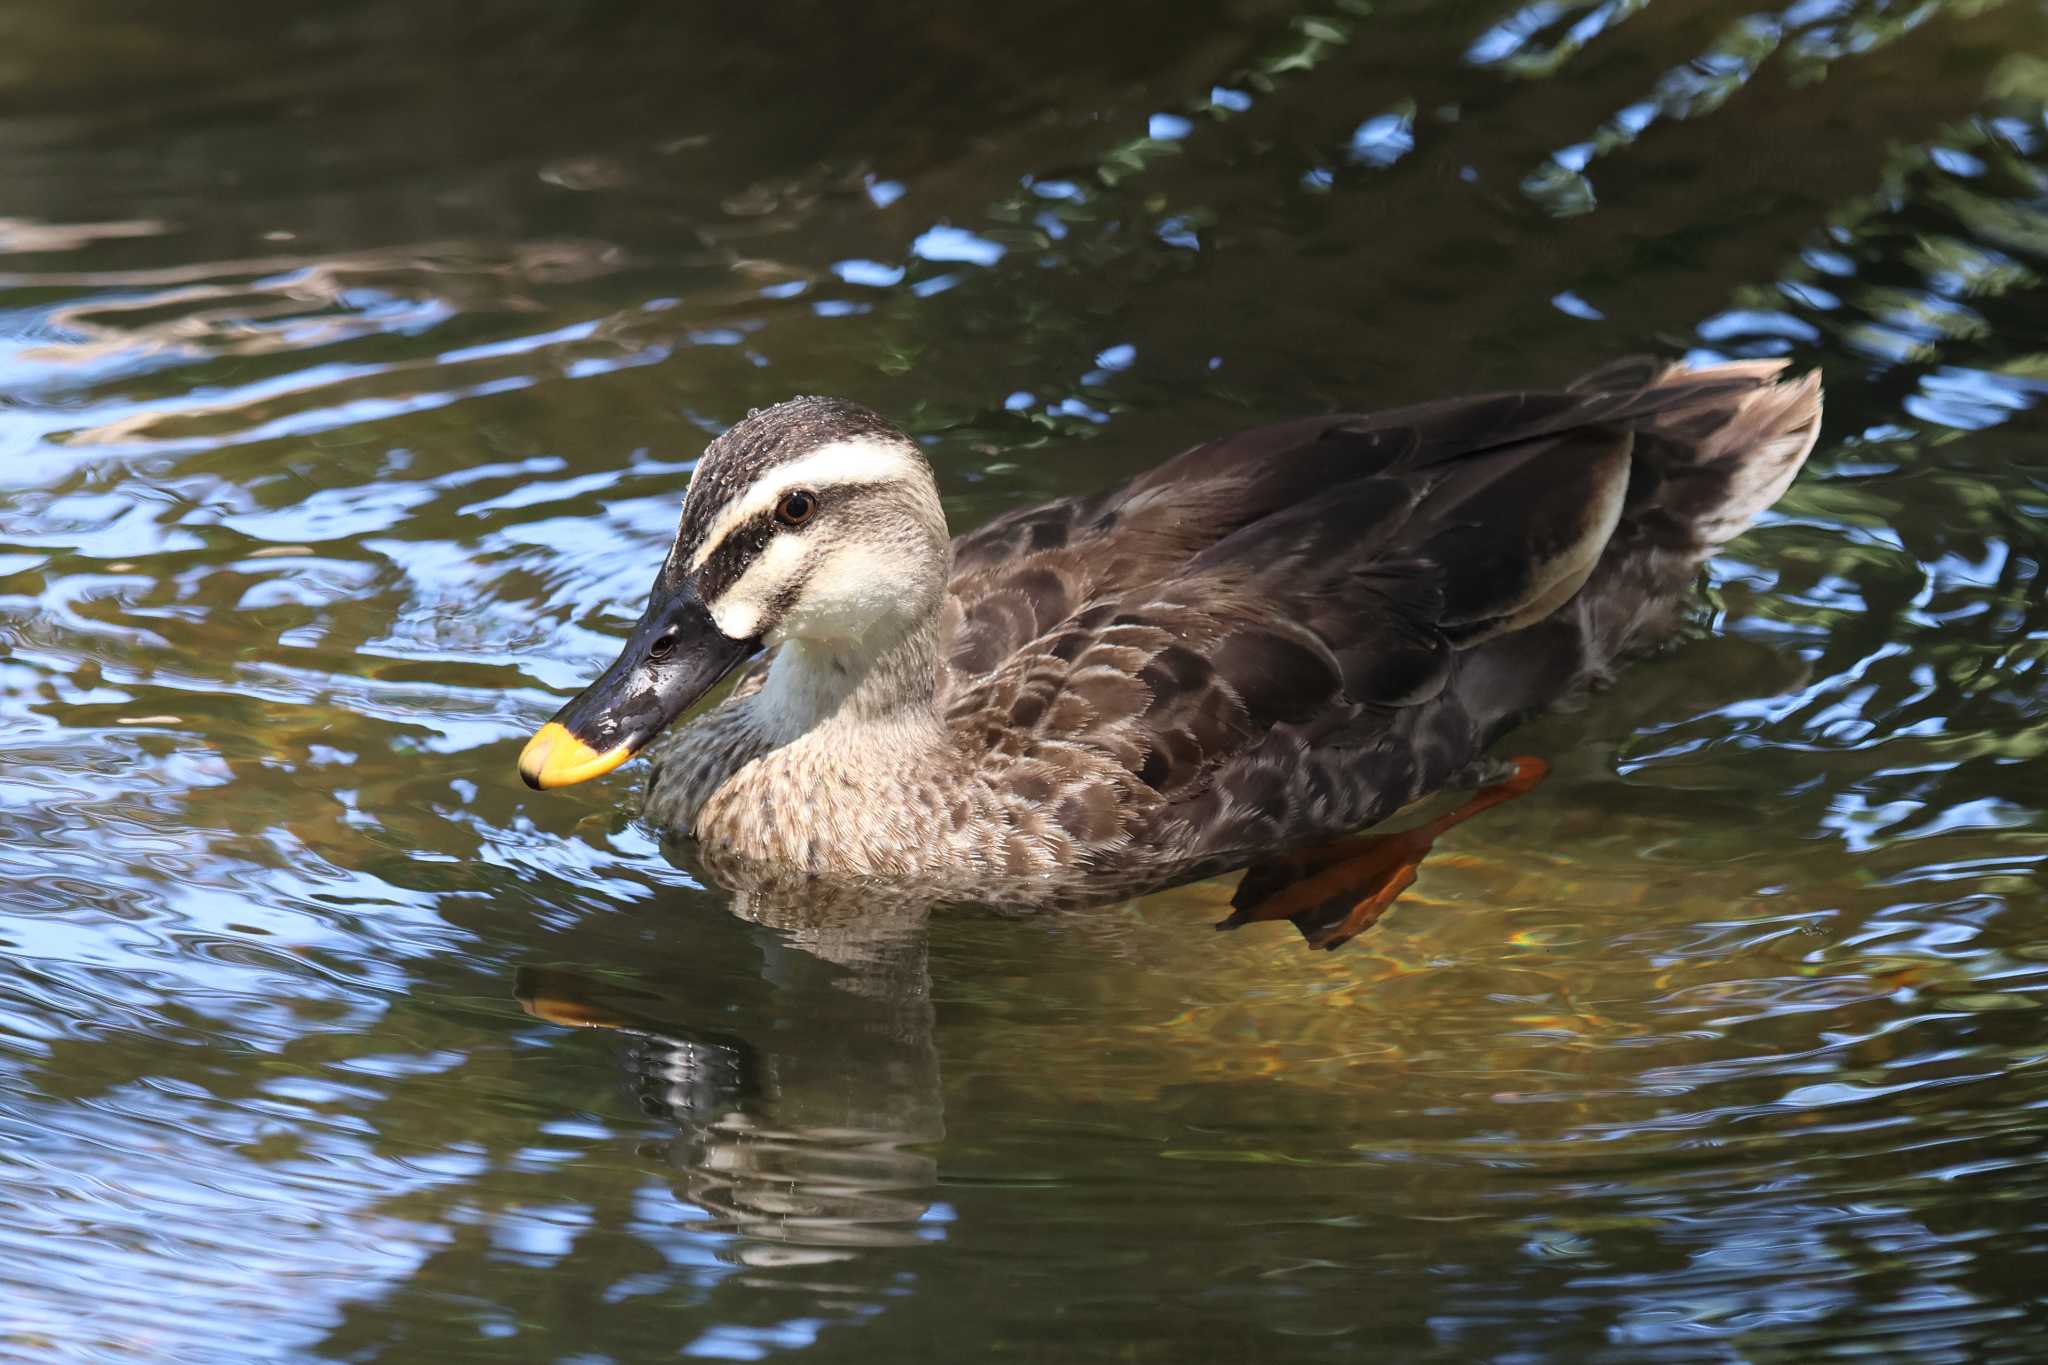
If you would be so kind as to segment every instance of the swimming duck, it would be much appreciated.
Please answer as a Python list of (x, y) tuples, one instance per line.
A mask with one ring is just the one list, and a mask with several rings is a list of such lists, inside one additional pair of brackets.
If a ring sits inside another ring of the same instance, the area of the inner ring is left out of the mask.
[[(1345, 838), (1456, 780), (1513, 724), (1592, 683), (1671, 626), (1702, 561), (1782, 495), (1815, 444), (1822, 409), (1819, 373), (1787, 380), (1777, 360), (1690, 367), (1630, 359), (1557, 389), (1462, 397), (1371, 414), (1304, 417), (1195, 445), (1120, 487), (1012, 512), (951, 539), (931, 468), (915, 442), (870, 409), (840, 399), (801, 397), (752, 414), (709, 444), (686, 491), (678, 533), (619, 659), (532, 737), (518, 763), (530, 786), (549, 789), (606, 773), (645, 748), (740, 664), (759, 655), (727, 698), (654, 748), (644, 814), (722, 860), (826, 879), (895, 878), (969, 895), (983, 887), (1162, 884), (1312, 846), (1239, 895), (1251, 919), (1298, 912), (1336, 885), (1338, 906), (1303, 927), (1313, 944), (1335, 946), (1378, 917), (1445, 822), (1376, 846), (1361, 881)], [(1542, 767), (1528, 760), (1478, 797), (1482, 806), (1527, 789)]]

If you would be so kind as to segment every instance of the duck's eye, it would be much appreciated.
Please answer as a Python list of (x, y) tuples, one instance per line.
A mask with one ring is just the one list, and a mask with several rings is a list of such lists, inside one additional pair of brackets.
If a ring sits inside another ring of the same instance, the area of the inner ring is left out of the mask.
[(809, 491), (799, 489), (784, 494), (776, 509), (776, 519), (785, 526), (795, 527), (805, 524), (816, 512), (818, 501), (816, 495)]
[(672, 633), (667, 633), (658, 637), (649, 647), (650, 656), (656, 660), (665, 659), (672, 651), (676, 641), (676, 636)]

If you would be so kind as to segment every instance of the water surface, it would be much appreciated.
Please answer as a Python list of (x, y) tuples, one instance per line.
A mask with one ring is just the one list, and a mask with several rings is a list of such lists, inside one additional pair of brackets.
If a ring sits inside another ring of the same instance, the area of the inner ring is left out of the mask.
[[(34, 1360), (1112, 1359), (1126, 1361), (2023, 1359), (2048, 1349), (2048, 1026), (2048, 687), (2048, 11), (2039, 0), (1801, 0), (1779, 10), (1703, 0), (1041, 2), (958, 14), (909, 4), (269, 3), (73, 0), (0, 18), (0, 1354)], [(956, 526), (1137, 471), (1195, 438), (1263, 419), (1539, 381), (1638, 350), (1823, 365), (1829, 422), (1807, 476), (1718, 561), (1683, 642), (1512, 743), (1557, 765), (1541, 792), (1458, 829), (1382, 925), (1337, 954), (1309, 954), (1285, 924), (1214, 935), (1228, 880), (1087, 914), (820, 927), (747, 913), (634, 823), (635, 772), (542, 797), (513, 775), (523, 736), (612, 655), (671, 534), (686, 473), (711, 433), (797, 390), (860, 398), (928, 441)]]

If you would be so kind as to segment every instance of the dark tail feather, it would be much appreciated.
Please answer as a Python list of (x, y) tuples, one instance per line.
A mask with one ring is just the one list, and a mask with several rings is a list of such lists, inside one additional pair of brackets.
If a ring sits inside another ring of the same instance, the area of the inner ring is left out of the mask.
[(1816, 444), (1822, 412), (1821, 374), (1818, 370), (1782, 381), (1783, 360), (1731, 362), (1694, 370), (1671, 368), (1651, 385), (1648, 394), (1663, 398), (1637, 429), (1641, 458), (1660, 478), (1643, 500), (1642, 514), (1670, 534), (1671, 549), (1687, 543), (1703, 557), (1745, 530), (1785, 492)]
[(1628, 491), (1613, 535), (1573, 605), (1531, 628), (1514, 632), (1461, 657), (1461, 687), (1482, 734), (1492, 737), (1556, 698), (1560, 675), (1591, 683), (1606, 676), (1618, 658), (1670, 631), (1703, 560), (1741, 532), (1785, 492), (1815, 445), (1821, 417), (1821, 377), (1818, 371), (1781, 381), (1782, 360), (1744, 361), (1692, 369), (1636, 360), (1610, 365), (1577, 382), (1573, 391), (1626, 397), (1610, 420), (1634, 432)]
[[(1669, 623), (1676, 601), (1693, 580), (1700, 563), (1747, 528), (1786, 491), (1815, 446), (1823, 402), (1820, 371), (1781, 381), (1784, 360), (1735, 361), (1691, 370), (1677, 365), (1647, 376), (1639, 368), (1625, 375), (1644, 386), (1631, 414), (1636, 441), (1631, 483), (1616, 533), (1582, 596), (1590, 612), (1590, 661), (1597, 669)], [(1624, 376), (1611, 366), (1579, 382), (1592, 387)]]

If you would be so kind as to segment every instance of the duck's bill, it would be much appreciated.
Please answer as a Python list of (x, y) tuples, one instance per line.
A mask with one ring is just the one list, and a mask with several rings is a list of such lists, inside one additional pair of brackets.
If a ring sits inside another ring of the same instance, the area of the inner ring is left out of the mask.
[(619, 659), (534, 734), (522, 752), (518, 764), (525, 783), (536, 789), (550, 789), (590, 780), (624, 764), (760, 646), (757, 640), (734, 640), (722, 634), (692, 587), (664, 594), (661, 590), (631, 634)]
[(607, 773), (630, 759), (636, 751), (631, 745), (619, 744), (601, 751), (582, 741), (562, 724), (551, 721), (536, 731), (520, 755), (519, 765), (522, 777), (531, 788), (546, 789), (575, 784)]

